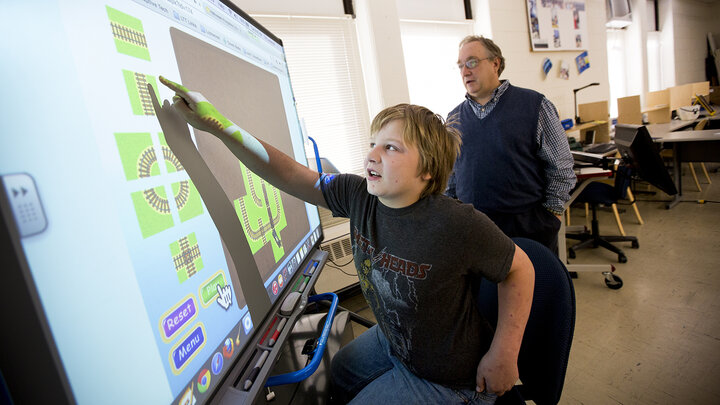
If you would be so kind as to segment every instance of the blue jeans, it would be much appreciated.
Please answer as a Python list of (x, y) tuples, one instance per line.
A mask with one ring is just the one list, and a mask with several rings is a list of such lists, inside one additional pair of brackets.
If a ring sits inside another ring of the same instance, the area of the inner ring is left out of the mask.
[(496, 399), (495, 394), (479, 393), (472, 389), (454, 389), (419, 378), (410, 371), (395, 357), (391, 354), (388, 342), (379, 328), (375, 325), (339, 351), (333, 359), (331, 366), (331, 377), (334, 402), (341, 403), (382, 405), (404, 404), (494, 404)]

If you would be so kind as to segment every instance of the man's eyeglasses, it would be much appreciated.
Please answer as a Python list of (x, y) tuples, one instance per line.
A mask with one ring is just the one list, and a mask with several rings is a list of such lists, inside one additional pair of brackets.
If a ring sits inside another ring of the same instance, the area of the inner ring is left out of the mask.
[(494, 57), (490, 56), (492, 57), (487, 57), (479, 59), (475, 58), (468, 59), (465, 63), (457, 63), (458, 69), (462, 70), (463, 66), (468, 68), (469, 69), (473, 69), (477, 67), (481, 61), (490, 59), (494, 59)]

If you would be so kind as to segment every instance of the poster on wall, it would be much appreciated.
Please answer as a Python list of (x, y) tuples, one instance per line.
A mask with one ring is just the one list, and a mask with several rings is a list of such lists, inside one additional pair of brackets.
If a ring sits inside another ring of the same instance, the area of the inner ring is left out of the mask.
[(583, 52), (575, 58), (578, 71), (579, 74), (583, 73), (584, 71), (590, 67), (590, 64), (587, 51)]
[(586, 6), (585, 0), (527, 0), (530, 39), (533, 51), (553, 51), (586, 50), (588, 46), (588, 36)]

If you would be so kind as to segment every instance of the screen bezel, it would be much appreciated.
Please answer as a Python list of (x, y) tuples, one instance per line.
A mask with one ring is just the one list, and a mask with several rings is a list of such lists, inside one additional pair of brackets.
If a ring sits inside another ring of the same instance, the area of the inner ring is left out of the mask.
[[(1, 341), (4, 347), (0, 351), (0, 365), (6, 385), (0, 384), (0, 389), (8, 390), (8, 397), (19, 403), (45, 402), (60, 403), (72, 403), (76, 402), (66, 371), (61, 361), (58, 348), (53, 337), (27, 260), (22, 246), (10, 205), (3, 187), (0, 192), (0, 261), (3, 269), (0, 278), (3, 308), (13, 308), (13, 311), (4, 311), (0, 318), (3, 325), (13, 325), (13, 333), (3, 333)], [(222, 5), (226, 6), (268, 37), (282, 47), (282, 41), (251, 17), (228, 0), (219, 0)], [(257, 335), (263, 331), (259, 328), (282, 302), (282, 298), (289, 293), (290, 289), (285, 288), (271, 306), (271, 310), (266, 312), (262, 322), (252, 332), (244, 349), (252, 348), (252, 343)], [(233, 358), (233, 363), (213, 387), (213, 393), (206, 398), (210, 402), (231, 372), (232, 368), (242, 357), (242, 353)], [(319, 236), (311, 246), (311, 251), (318, 249), (323, 240), (323, 226), (319, 223), (309, 229), (309, 235), (317, 231)], [(300, 272), (296, 272), (288, 283), (289, 287), (299, 276)], [(305, 243), (310, 236), (305, 236), (301, 241), (300, 245)], [(313, 255), (309, 253), (302, 262), (306, 262)]]
[[(0, 365), (5, 383), (0, 389), (8, 389), (7, 397), (18, 403), (47, 403), (70, 404), (73, 397), (68, 378), (60, 360), (58, 349), (50, 331), (49, 324), (39, 298), (35, 284), (22, 248), (19, 244), (19, 232), (4, 190), (2, 176), (0, 179), (0, 268), (0, 307), (14, 309), (0, 311), (0, 325), (13, 325), (12, 333), (0, 333)], [(34, 365), (32, 371), (29, 365)]]

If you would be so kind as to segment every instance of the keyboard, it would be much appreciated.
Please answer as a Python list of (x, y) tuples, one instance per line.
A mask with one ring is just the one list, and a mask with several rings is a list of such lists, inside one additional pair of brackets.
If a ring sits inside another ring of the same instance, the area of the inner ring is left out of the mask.
[(617, 148), (614, 143), (602, 143), (598, 144), (594, 144), (589, 146), (584, 152), (588, 153), (604, 155), (605, 154), (616, 150)]

